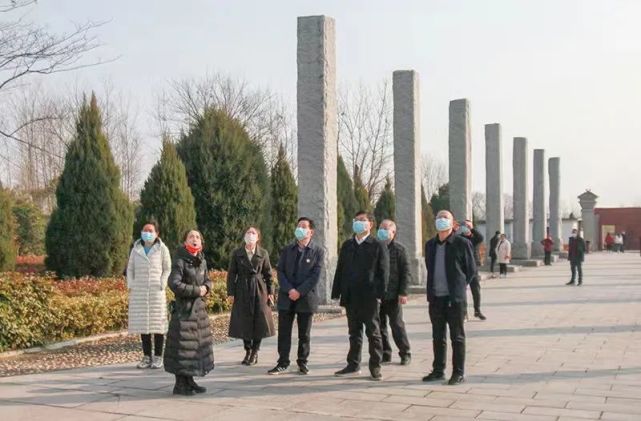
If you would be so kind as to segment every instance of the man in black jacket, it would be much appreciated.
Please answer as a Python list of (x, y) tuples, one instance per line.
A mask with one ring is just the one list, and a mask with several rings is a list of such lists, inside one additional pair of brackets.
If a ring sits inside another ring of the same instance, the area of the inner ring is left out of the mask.
[(494, 268), (496, 263), (497, 257), (496, 248), (499, 242), (500, 238), (500, 231), (496, 231), (494, 236), (491, 238), (489, 246), (490, 248), (489, 252), (489, 256), (491, 260), (490, 265), (491, 277), (495, 279)]
[(408, 302), (407, 291), (411, 278), (407, 253), (405, 247), (395, 239), (397, 229), (394, 221), (388, 219), (381, 221), (377, 234), (378, 239), (387, 245), (390, 263), (389, 282), (385, 296), (380, 308), (381, 331), (383, 346), (383, 363), (391, 363), (392, 351), (387, 326), (388, 317), (394, 341), (399, 350), (399, 355), (401, 359), (401, 365), (409, 365), (411, 361), (410, 345), (407, 335), (403, 319), (402, 306)]
[(584, 260), (585, 250), (586, 247), (584, 239), (579, 234), (577, 229), (573, 229), (568, 245), (568, 257), (571, 267), (571, 280), (565, 285), (574, 285), (576, 280), (576, 275), (578, 271), (578, 286), (582, 286), (583, 278), (582, 264)]
[(462, 235), (469, 240), (472, 244), (477, 271), (474, 277), (470, 283), (470, 289), (473, 297), (474, 317), (478, 318), (481, 320), (486, 320), (486, 318), (481, 311), (480, 307), (481, 303), (481, 294), (480, 277), (478, 273), (478, 269), (481, 264), (481, 260), (479, 248), (484, 239), (483, 235), (474, 228), (472, 221), (466, 220), (460, 224), (455, 223), (454, 229), (456, 230), (458, 234)]
[(318, 309), (318, 295), (316, 289), (324, 263), (324, 250), (312, 241), (314, 233), (314, 222), (310, 218), (302, 217), (298, 219), (295, 233), (296, 241), (282, 249), (277, 268), (279, 287), (278, 308), (279, 312), (278, 337), (278, 345), (279, 359), (277, 365), (267, 373), (275, 376), (287, 372), (290, 362), (291, 338), (294, 319), (297, 318), (298, 332), (298, 355), (297, 362), (300, 374), (308, 374), (308, 359), (310, 352), (310, 338), (313, 315)]
[(432, 373), (422, 378), (426, 382), (444, 379), (444, 373), (446, 365), (446, 330), (449, 325), (453, 351), (453, 372), (448, 384), (455, 385), (462, 383), (464, 379), (465, 345), (464, 318), (466, 306), (466, 288), (476, 274), (476, 267), (471, 242), (453, 232), (453, 216), (449, 211), (443, 210), (438, 213), (435, 222), (437, 233), (435, 237), (426, 242), (425, 249), (425, 260), (428, 273), (427, 280), (427, 299), (429, 303), (429, 314), (432, 325), (433, 349), (434, 356)]
[(348, 324), (350, 347), (347, 357), (347, 366), (343, 369), (336, 372), (335, 376), (351, 376), (360, 374), (363, 326), (369, 342), (369, 351), (370, 355), (369, 366), (372, 380), (382, 380), (381, 363), (383, 350), (380, 329), (379, 307), (384, 297), (387, 286), (389, 274), (389, 255), (385, 245), (370, 235), (373, 218), (363, 211), (359, 211), (353, 221), (353, 229), (355, 236), (343, 243), (339, 255), (332, 290), (332, 299), (340, 299), (340, 305), (346, 308)]

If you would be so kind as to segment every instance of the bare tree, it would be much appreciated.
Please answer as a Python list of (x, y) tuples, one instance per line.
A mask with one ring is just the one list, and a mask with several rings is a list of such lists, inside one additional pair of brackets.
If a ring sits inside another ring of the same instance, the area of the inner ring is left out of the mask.
[(484, 193), (478, 192), (473, 192), (472, 197), (472, 204), (473, 214), (474, 218), (481, 220), (485, 220), (486, 216), (486, 197)]
[(353, 178), (360, 177), (371, 200), (380, 192), (386, 176), (390, 175), (393, 168), (392, 157), (392, 118), (391, 89), (388, 81), (385, 80), (374, 88), (369, 88), (361, 83), (354, 88), (343, 86), (340, 90), (338, 100), (338, 133), (339, 149), (347, 167), (351, 169)]
[(422, 182), (424, 187), (427, 200), (429, 201), (433, 194), (437, 193), (440, 186), (444, 185), (448, 180), (447, 170), (444, 162), (431, 154), (423, 154), (422, 161)]
[(504, 218), (507, 219), (513, 219), (514, 215), (513, 200), (513, 196), (509, 194), (505, 193), (504, 194), (503, 198), (504, 206)]

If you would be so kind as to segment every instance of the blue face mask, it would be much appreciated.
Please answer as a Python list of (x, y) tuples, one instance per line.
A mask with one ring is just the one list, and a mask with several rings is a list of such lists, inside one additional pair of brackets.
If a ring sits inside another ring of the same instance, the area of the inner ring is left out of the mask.
[(390, 240), (390, 234), (389, 230), (380, 228), (382, 229), (378, 229), (377, 234), (377, 238), (381, 241), (386, 241)]
[(297, 240), (301, 241), (302, 240), (307, 237), (309, 231), (307, 228), (297, 227), (295, 230), (294, 234)]
[(447, 218), (437, 218), (435, 222), (435, 226), (437, 231), (445, 231), (451, 228), (452, 224), (451, 220)]
[(367, 221), (362, 221), (357, 220), (353, 221), (353, 232), (358, 235), (359, 235), (367, 231), (369, 227), (369, 222)]
[(142, 232), (141, 233), (141, 239), (146, 242), (151, 242), (155, 240), (156, 238), (156, 234), (150, 232), (144, 231)]

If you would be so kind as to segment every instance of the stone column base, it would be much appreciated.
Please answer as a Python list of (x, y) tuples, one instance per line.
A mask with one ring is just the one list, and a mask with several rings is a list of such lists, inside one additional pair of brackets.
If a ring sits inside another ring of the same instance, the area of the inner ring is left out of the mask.
[(523, 243), (512, 243), (511, 249), (511, 253), (512, 259), (529, 259), (531, 256), (531, 245)]

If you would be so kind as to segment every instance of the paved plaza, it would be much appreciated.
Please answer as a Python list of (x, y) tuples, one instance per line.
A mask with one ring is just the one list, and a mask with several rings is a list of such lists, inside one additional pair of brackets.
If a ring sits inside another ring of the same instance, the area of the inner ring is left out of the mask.
[(483, 282), (483, 310), (489, 319), (484, 322), (473, 320), (466, 324), (467, 344), (466, 383), (459, 386), (421, 383), (421, 378), (430, 368), (432, 354), (426, 302), (423, 297), (416, 298), (407, 306), (405, 316), (413, 350), (413, 364), (406, 368), (396, 364), (384, 367), (384, 382), (368, 381), (366, 368), (361, 378), (348, 379), (333, 377), (333, 372), (343, 367), (348, 345), (345, 318), (338, 318), (316, 324), (313, 331), (311, 373), (307, 376), (289, 374), (275, 377), (264, 374), (276, 362), (276, 339), (272, 338), (264, 342), (257, 367), (245, 367), (238, 364), (244, 352), (238, 341), (215, 347), (216, 369), (200, 382), (210, 389), (203, 395), (176, 398), (172, 396), (173, 377), (164, 372), (138, 370), (129, 365), (116, 365), (0, 379), (0, 420), (139, 420), (160, 419), (183, 420), (330, 420), (334, 419), (507, 420), (557, 421), (582, 420), (641, 420), (641, 257), (637, 253), (587, 255), (584, 284), (580, 287), (564, 286), (569, 278), (569, 265), (564, 260), (551, 267), (529, 268), (503, 279)]

